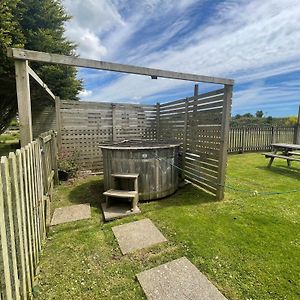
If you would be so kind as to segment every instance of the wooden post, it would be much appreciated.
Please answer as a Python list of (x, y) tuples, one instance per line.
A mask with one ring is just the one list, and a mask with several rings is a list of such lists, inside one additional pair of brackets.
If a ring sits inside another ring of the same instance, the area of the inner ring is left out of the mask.
[[(189, 103), (188, 102), (188, 98), (186, 98), (185, 101), (185, 109), (184, 124), (183, 141), (183, 147), (182, 164), (182, 169), (185, 170), (186, 150), (187, 152), (187, 139), (188, 121), (188, 107)], [(184, 172), (182, 175), (184, 179)]]
[(157, 103), (156, 106), (156, 126), (157, 130), (156, 135), (158, 141), (160, 138), (160, 103)]
[[(198, 84), (195, 84), (194, 89), (194, 102), (196, 102), (198, 98), (199, 92), (199, 88)], [(193, 111), (195, 115), (197, 111), (197, 106), (195, 103), (194, 106)]]
[(26, 145), (31, 142), (33, 138), (32, 135), (32, 119), (31, 112), (30, 89), (29, 81), (28, 64), (28, 60), (15, 60), (16, 87), (18, 104), (19, 119), (20, 127), (20, 131), (21, 145), (22, 147)]
[(51, 147), (50, 146), (51, 152), (52, 168), (54, 172), (54, 183), (55, 185), (59, 184), (58, 169), (58, 163), (57, 140), (57, 136), (55, 132), (53, 130), (51, 134), (51, 139), (50, 143)]
[(299, 138), (300, 132), (300, 107), (299, 105), (298, 111), (298, 115), (297, 124), (295, 125), (294, 134), (294, 138), (293, 140), (294, 144), (299, 144), (300, 142), (300, 136)]
[(112, 104), (112, 140), (114, 143), (117, 139), (116, 124), (116, 105), (114, 104)]
[(61, 120), (60, 105), (60, 101), (61, 101), (59, 97), (55, 97), (55, 101), (56, 119), (56, 125), (57, 137), (57, 141), (58, 153), (62, 152), (61, 151), (62, 140), (61, 133)]
[(231, 109), (232, 95), (233, 85), (224, 85), (224, 98), (222, 116), (221, 138), (220, 145), (219, 163), (218, 178), (218, 184), (216, 196), (217, 200), (221, 200), (224, 198), (225, 180), (227, 164), (227, 153), (229, 133), (230, 115)]
[(242, 132), (241, 141), (242, 139), (241, 144), (242, 144), (241, 147), (241, 152), (242, 154), (245, 150), (245, 133), (246, 129), (244, 125), (242, 128)]

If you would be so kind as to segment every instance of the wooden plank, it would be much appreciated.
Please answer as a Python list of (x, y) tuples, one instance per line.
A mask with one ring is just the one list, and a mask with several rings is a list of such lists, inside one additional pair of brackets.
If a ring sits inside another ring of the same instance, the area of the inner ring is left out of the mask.
[[(188, 111), (188, 101), (186, 98), (185, 105), (185, 113), (184, 124), (183, 133), (183, 137), (182, 156), (182, 169), (185, 170), (186, 155), (187, 147), (187, 141), (188, 119), (189, 116)], [(194, 85), (197, 86), (199, 85)]]
[(10, 255), (8, 247), (7, 227), (4, 209), (5, 206), (4, 201), (4, 193), (2, 173), (0, 169), (0, 279), (1, 291), (5, 299), (13, 299), (12, 292), (11, 276), (12, 268), (11, 270), (9, 259)]
[(116, 129), (117, 120), (116, 119), (116, 105), (112, 104), (111, 106), (112, 112), (112, 141), (116, 141), (117, 140)]
[(12, 299), (20, 299), (20, 287), (18, 275), (18, 270), (16, 249), (15, 240), (15, 227), (13, 213), (13, 208), (11, 186), (11, 182), (9, 172), (9, 168), (8, 159), (2, 156), (0, 165), (3, 184), (2, 185), (3, 189), (4, 207), (4, 212), (6, 227), (6, 232), (8, 243), (8, 247), (10, 270), (11, 281), (12, 289)]
[(140, 75), (144, 75), (152, 77), (156, 77), (167, 78), (191, 81), (198, 82), (203, 82), (221, 84), (233, 85), (234, 81), (231, 79), (218, 78), (216, 77), (193, 74), (178, 72), (164, 70), (149, 68), (120, 64), (102, 61), (98, 61), (89, 59), (85, 59), (73, 56), (68, 56), (57, 54), (47, 53), (28, 50), (16, 48), (9, 48), (7, 54), (8, 56), (16, 59), (34, 61), (57, 64), (96, 69), (133, 74)]
[(161, 124), (159, 123), (161, 123), (160, 119), (161, 115), (160, 110), (160, 103), (157, 103), (156, 106), (156, 132), (157, 136), (156, 137), (158, 141), (160, 138), (160, 128)]
[(24, 157), (24, 150), (22, 147), (21, 151), (19, 148), (16, 152), (16, 157), (17, 169), (19, 170), (18, 175), (19, 188), (20, 198), (21, 212), (23, 233), (24, 249), (25, 264), (26, 278), (27, 288), (28, 294), (32, 289), (31, 272), (30, 267), (31, 269), (31, 264), (29, 251), (28, 238), (27, 217), (25, 203), (24, 177), (23, 161)]
[(59, 184), (58, 171), (58, 157), (57, 140), (57, 136), (55, 132), (52, 132), (51, 137), (52, 135), (51, 144), (51, 148), (50, 146), (51, 152), (52, 167), (54, 174), (54, 183), (55, 185)]
[(27, 299), (27, 283), (26, 279), (25, 256), (25, 252), (23, 230), (22, 214), (21, 209), (22, 209), (21, 204), (20, 193), (19, 188), (18, 173), (21, 171), (17, 168), (16, 155), (12, 151), (9, 155), (9, 170), (11, 181), (11, 192), (13, 201), (12, 202), (12, 206), (13, 216), (15, 225), (14, 232), (15, 230), (16, 253), (17, 262), (18, 268), (18, 275), (20, 286), (20, 297), (23, 299)]
[(29, 173), (28, 162), (29, 164), (28, 157), (28, 148), (27, 146), (27, 150), (25, 146), (25, 149), (21, 147), (22, 163), (23, 170), (24, 194), (25, 218), (27, 233), (27, 238), (24, 239), (27, 240), (28, 246), (29, 262), (30, 274), (30, 278), (31, 286), (33, 285), (34, 273), (34, 249), (32, 241), (32, 223), (31, 214), (32, 212), (30, 208), (29, 189)]
[(28, 66), (28, 72), (35, 81), (48, 93), (53, 100), (55, 100), (55, 96), (52, 92), (48, 87), (36, 73)]
[(32, 161), (31, 148), (31, 144), (28, 144), (25, 148), (26, 159), (27, 167), (27, 172), (28, 194), (28, 212), (30, 220), (29, 219), (30, 224), (31, 232), (30, 240), (32, 245), (33, 260), (34, 272), (34, 276), (35, 274), (35, 268), (37, 265), (37, 252), (38, 252), (36, 240), (36, 227), (34, 215), (34, 207), (33, 180), (32, 166), (33, 167)]
[(30, 90), (28, 70), (28, 62), (20, 60), (15, 60), (15, 65), (16, 85), (18, 105), (19, 118), (20, 134), (21, 145), (22, 147), (26, 145), (31, 142), (33, 138), (32, 131), (31, 103), (30, 94)]
[(227, 161), (228, 140), (229, 130), (230, 117), (232, 97), (232, 86), (226, 85), (225, 87), (224, 98), (224, 102), (222, 116), (222, 123), (220, 149), (219, 162), (218, 183), (218, 187), (217, 194), (216, 196), (218, 200), (222, 200), (224, 198), (225, 180)]

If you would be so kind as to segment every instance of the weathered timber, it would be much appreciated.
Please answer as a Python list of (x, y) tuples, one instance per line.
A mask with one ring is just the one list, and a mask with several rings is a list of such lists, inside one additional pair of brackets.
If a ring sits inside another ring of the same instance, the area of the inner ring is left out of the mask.
[(96, 69), (140, 75), (144, 75), (152, 77), (157, 77), (200, 82), (233, 85), (234, 81), (231, 79), (227, 79), (201, 75), (178, 72), (157, 69), (134, 66), (102, 61), (98, 61), (94, 60), (81, 58), (73, 56), (68, 56), (56, 54), (40, 52), (29, 50), (14, 48), (8, 48), (8, 56), (15, 59), (33, 61), (58, 64)]

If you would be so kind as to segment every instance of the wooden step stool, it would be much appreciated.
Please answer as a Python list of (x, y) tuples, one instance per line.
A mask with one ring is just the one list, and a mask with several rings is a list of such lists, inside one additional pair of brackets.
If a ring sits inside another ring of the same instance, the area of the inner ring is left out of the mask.
[[(102, 194), (106, 196), (106, 204), (108, 208), (110, 205), (110, 197), (123, 198), (127, 198), (132, 199), (132, 206), (131, 211), (134, 212), (140, 211), (139, 210), (137, 206), (139, 200), (138, 187), (138, 180), (139, 174), (122, 173), (118, 173), (116, 174), (111, 174), (111, 175), (113, 179), (113, 189), (111, 189), (107, 190)], [(121, 179), (132, 180), (133, 182), (134, 190), (128, 190), (116, 189), (116, 180), (123, 180)]]

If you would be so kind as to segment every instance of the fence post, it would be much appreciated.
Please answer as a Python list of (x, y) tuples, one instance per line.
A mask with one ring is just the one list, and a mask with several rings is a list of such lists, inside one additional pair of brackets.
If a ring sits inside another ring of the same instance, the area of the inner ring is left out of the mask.
[(116, 130), (116, 105), (114, 104), (111, 105), (112, 113), (112, 141), (115, 142), (116, 140), (117, 135)]
[[(187, 152), (187, 137), (188, 119), (188, 108), (189, 102), (188, 104), (188, 100), (186, 97), (185, 102), (185, 109), (184, 124), (183, 141), (183, 147), (182, 164), (182, 169), (185, 170), (186, 150)], [(182, 173), (184, 179), (184, 172), (183, 174)]]
[(245, 133), (246, 129), (245, 131), (245, 126), (242, 127), (241, 138), (241, 145), (242, 143), (241, 148), (241, 153), (244, 153), (245, 149)]
[(61, 120), (60, 105), (60, 101), (61, 101), (59, 97), (55, 97), (55, 102), (56, 118), (56, 122), (57, 140), (58, 151), (60, 154), (62, 142), (61, 127)]
[(39, 139), (40, 145), (41, 157), (42, 171), (43, 187), (43, 191), (44, 195), (47, 195), (48, 191), (48, 182), (47, 169), (45, 153), (45, 144), (43, 140), (43, 137), (40, 136)]
[(218, 184), (216, 194), (216, 198), (221, 201), (224, 197), (225, 183), (225, 179), (227, 163), (227, 153), (229, 133), (230, 115), (231, 109), (232, 95), (233, 85), (224, 85), (224, 97), (222, 115), (221, 139), (220, 144), (219, 165), (218, 172)]
[(276, 127), (272, 126), (272, 131), (271, 144), (274, 144), (275, 142), (275, 128)]
[(51, 154), (52, 168), (54, 172), (54, 183), (55, 185), (59, 184), (58, 171), (58, 159), (57, 142), (57, 136), (55, 132), (53, 131), (52, 130), (51, 137)]
[(160, 138), (160, 103), (157, 103), (156, 106), (156, 121), (157, 133), (156, 131), (157, 140), (161, 139)]
[(294, 128), (294, 138), (293, 140), (294, 144), (298, 144), (300, 143), (299, 139), (300, 131), (300, 105), (298, 109), (298, 114), (297, 123)]

